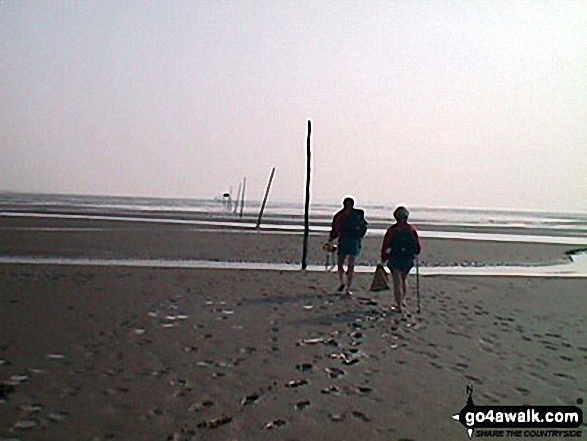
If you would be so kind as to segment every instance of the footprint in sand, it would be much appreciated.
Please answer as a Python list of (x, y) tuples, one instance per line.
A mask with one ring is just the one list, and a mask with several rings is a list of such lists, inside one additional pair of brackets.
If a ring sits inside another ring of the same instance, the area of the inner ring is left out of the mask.
[(321, 390), (321, 393), (324, 394), (328, 395), (331, 394), (339, 395), (340, 391), (340, 390), (337, 386), (331, 385)]
[(55, 423), (63, 421), (67, 418), (68, 414), (65, 412), (52, 412), (54, 413), (50, 413), (48, 417), (49, 420)]
[(353, 410), (351, 413), (351, 415), (355, 418), (364, 422), (369, 422), (372, 420), (363, 413), (359, 411)]
[(302, 372), (311, 372), (313, 369), (313, 365), (310, 363), (302, 363), (296, 365), (296, 369)]
[(443, 369), (444, 367), (444, 366), (434, 362), (435, 361), (431, 361), (430, 363), (429, 361), (429, 364), (437, 369)]
[(188, 411), (191, 412), (200, 412), (204, 410), (214, 406), (214, 402), (210, 400), (206, 400), (200, 403), (195, 403), (188, 407)]
[(228, 415), (223, 415), (220, 417), (200, 422), (197, 425), (198, 428), (204, 428), (215, 429), (221, 426), (229, 423), (232, 421), (232, 417)]
[(330, 368), (328, 367), (324, 369), (324, 370), (330, 378), (331, 378), (335, 379), (340, 377), (346, 375), (346, 372), (344, 370), (334, 367)]
[(358, 394), (365, 395), (369, 394), (372, 392), (372, 388), (368, 386), (358, 386), (355, 390)]
[(526, 396), (531, 392), (527, 389), (522, 387), (516, 387), (515, 390), (522, 394), (522, 395)]
[(432, 352), (430, 352), (422, 351), (422, 354), (425, 355), (434, 360), (439, 358), (439, 357), (436, 353)]
[(481, 350), (486, 351), (484, 352), (494, 353), (494, 345), (492, 341), (488, 339), (479, 338), (478, 343), (479, 346)]
[(28, 414), (41, 412), (44, 408), (45, 407), (41, 404), (35, 403), (34, 404), (24, 405), (19, 406), (19, 409), (23, 412), (27, 413)]
[(281, 427), (287, 424), (286, 421), (279, 419), (277, 419), (270, 422), (265, 425), (265, 429), (270, 430)]
[(63, 360), (65, 357), (65, 355), (58, 353), (49, 353), (51, 354), (47, 354), (45, 358), (49, 360)]
[(248, 405), (255, 403), (260, 399), (260, 395), (257, 393), (253, 393), (249, 395), (248, 395), (241, 400), (241, 405), (245, 406)]
[(28, 430), (33, 428), (37, 426), (38, 424), (37, 420), (31, 419), (27, 419), (29, 420), (23, 420), (15, 422), (12, 426), (14, 429), (21, 430)]
[(472, 375), (465, 375), (465, 379), (466, 378), (471, 381), (480, 385), (483, 384), (483, 381), (480, 379)]
[(148, 411), (148, 416), (152, 418), (164, 416), (163, 415), (166, 413), (161, 409), (156, 408)]
[(576, 380), (576, 378), (574, 376), (563, 373), (556, 372), (552, 374), (559, 378), (563, 378), (572, 380)]
[(468, 340), (469, 336), (468, 335), (461, 332), (449, 329), (449, 330), (446, 331), (446, 334), (462, 337), (467, 338)]
[(500, 401), (496, 396), (489, 392), (485, 392), (480, 395), (484, 398), (484, 401), (486, 401), (490, 403), (499, 403)]
[(345, 417), (345, 415), (344, 413), (340, 414), (336, 413), (332, 413), (330, 414), (329, 415), (329, 419), (334, 422), (340, 422), (344, 421)]
[(296, 388), (308, 384), (308, 381), (304, 379), (298, 379), (296, 380), (291, 380), (285, 384), (286, 387), (291, 388)]
[(546, 378), (542, 376), (537, 373), (533, 372), (528, 372), (528, 375), (539, 380), (544, 381), (542, 382), (546, 382), (548, 381), (547, 378)]
[(309, 400), (304, 400), (295, 404), (295, 406), (294, 406), (296, 410), (303, 410), (310, 406), (311, 404)]

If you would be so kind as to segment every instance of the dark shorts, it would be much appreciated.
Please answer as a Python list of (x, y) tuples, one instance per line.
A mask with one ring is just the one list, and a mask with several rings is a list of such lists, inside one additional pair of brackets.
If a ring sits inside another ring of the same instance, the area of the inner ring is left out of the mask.
[(347, 256), (349, 255), (357, 257), (361, 251), (361, 239), (354, 239), (344, 238), (339, 240), (338, 247), (338, 256), (341, 257)]
[(388, 266), (390, 270), (397, 270), (409, 272), (412, 269), (414, 265), (414, 260), (412, 259), (390, 259), (388, 262)]

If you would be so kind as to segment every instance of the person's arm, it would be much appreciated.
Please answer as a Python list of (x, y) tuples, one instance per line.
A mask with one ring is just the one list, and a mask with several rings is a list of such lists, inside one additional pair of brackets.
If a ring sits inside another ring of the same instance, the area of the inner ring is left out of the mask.
[(412, 231), (415, 237), (416, 241), (416, 247), (415, 254), (418, 255), (420, 254), (421, 250), (421, 242), (418, 234), (416, 229), (413, 227), (412, 226)]
[(391, 228), (389, 228), (385, 234), (381, 249), (381, 261), (386, 262), (389, 258), (388, 252), (388, 248), (389, 248), (395, 231)]
[(338, 237), (339, 233), (337, 223), (339, 215), (339, 213), (338, 213), (334, 215), (329, 236), (329, 241), (332, 241)]

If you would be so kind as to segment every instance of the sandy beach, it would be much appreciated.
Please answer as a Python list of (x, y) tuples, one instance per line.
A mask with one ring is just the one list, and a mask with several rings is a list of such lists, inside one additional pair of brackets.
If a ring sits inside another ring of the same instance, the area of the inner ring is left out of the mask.
[[(463, 426), (449, 417), (465, 406), (467, 385), (473, 385), (475, 404), (524, 405), (574, 405), (587, 395), (587, 359), (585, 279), (506, 277), (420, 277), (422, 313), (417, 314), (412, 292), (405, 321), (389, 311), (391, 292), (369, 293), (370, 274), (358, 274), (353, 298), (336, 293), (337, 279), (334, 273), (306, 272), (1, 264), (0, 269), (0, 439), (41, 440), (314, 440), (337, 439), (409, 440), (468, 439)], [(301, 236), (293, 234), (261, 234), (214, 229), (201, 232), (191, 227), (113, 222), (0, 218), (0, 255), (120, 258), (199, 259), (262, 262), (300, 262)], [(425, 239), (423, 265), (542, 264), (563, 262), (572, 246), (539, 244)], [(381, 237), (366, 237), (361, 262), (376, 263)], [(324, 235), (311, 235), (309, 262), (322, 264)]]
[[(288, 0), (0, 0), (0, 441), (430, 441), (587, 439), (587, 75), (587, 0), (442, 1), (436, 0)], [(339, 257), (329, 242), (331, 230), (342, 253), (357, 253), (352, 283), (337, 269)], [(383, 278), (381, 257), (390, 259), (386, 290), (370, 291)], [(404, 221), (419, 231), (422, 251), (410, 266), (416, 246)], [(406, 296), (397, 269), (410, 267)]]

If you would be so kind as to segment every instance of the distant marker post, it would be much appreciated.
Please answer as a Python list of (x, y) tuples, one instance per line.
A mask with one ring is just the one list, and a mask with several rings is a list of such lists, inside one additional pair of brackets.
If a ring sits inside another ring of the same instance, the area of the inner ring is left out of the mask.
[(241, 199), (240, 208), (240, 216), (242, 219), (243, 215), (245, 200), (246, 181), (246, 177), (243, 178), (243, 183)]
[(233, 213), (236, 214), (239, 206), (241, 196), (242, 186), (242, 181), (239, 185), (233, 209)]
[(259, 215), (256, 227), (258, 229), (260, 226), (267, 199), (275, 172), (275, 167), (273, 167), (270, 176), (265, 194), (259, 214)]

